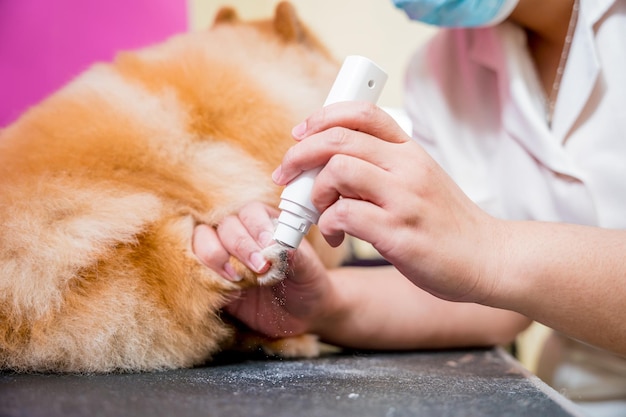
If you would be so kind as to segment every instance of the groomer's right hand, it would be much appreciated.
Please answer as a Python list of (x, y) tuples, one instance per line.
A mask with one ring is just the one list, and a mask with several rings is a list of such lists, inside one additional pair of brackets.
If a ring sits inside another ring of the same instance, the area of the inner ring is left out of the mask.
[(321, 214), (317, 225), (331, 245), (338, 245), (346, 233), (370, 243), (405, 276), (421, 288), (441, 298), (459, 301), (482, 302), (493, 288), (501, 249), (494, 233), (495, 222), (469, 199), (427, 152), (407, 135), (387, 113), (372, 104), (363, 102), (344, 102), (327, 106), (315, 112), (293, 130), (292, 134), (299, 142), (287, 151), (280, 166), (272, 175), (276, 184), (285, 185), (302, 172), (320, 166), (324, 166), (316, 177), (310, 199)]

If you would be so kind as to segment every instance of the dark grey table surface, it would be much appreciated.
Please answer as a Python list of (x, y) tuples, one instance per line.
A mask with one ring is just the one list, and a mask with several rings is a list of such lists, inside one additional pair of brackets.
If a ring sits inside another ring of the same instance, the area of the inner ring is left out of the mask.
[(528, 372), (505, 351), (499, 348), (483, 350), (418, 352), (406, 353), (345, 353), (308, 360), (275, 360), (225, 357), (212, 364), (202, 367), (154, 373), (94, 375), (43, 375), (0, 373), (0, 416), (177, 416), (246, 416), (329, 416), (388, 417), (411, 416), (551, 416), (576, 416), (573, 405)]

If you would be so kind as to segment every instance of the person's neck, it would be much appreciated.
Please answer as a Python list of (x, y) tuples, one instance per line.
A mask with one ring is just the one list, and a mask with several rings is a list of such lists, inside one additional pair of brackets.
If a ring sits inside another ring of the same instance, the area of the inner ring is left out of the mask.
[(508, 20), (519, 25), (527, 32), (529, 51), (534, 61), (542, 84), (547, 97), (551, 96), (564, 45), (575, 0), (521, 0)]
[(520, 0), (517, 6), (509, 17), (509, 20), (517, 24), (523, 28), (529, 33), (545, 42), (557, 45), (562, 46), (569, 23), (572, 10), (574, 4), (574, 0)]

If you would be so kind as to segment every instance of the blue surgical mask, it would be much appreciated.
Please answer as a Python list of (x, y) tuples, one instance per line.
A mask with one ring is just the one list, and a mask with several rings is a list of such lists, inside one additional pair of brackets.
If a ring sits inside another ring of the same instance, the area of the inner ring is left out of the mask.
[(433, 25), (449, 27), (467, 27), (486, 26), (496, 24), (502, 21), (513, 11), (519, 0), (393, 0), (396, 7), (404, 10), (411, 19), (416, 20)]

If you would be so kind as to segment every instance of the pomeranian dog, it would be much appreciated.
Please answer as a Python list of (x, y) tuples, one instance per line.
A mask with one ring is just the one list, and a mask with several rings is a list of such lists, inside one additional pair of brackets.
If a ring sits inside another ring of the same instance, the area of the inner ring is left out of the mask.
[[(234, 293), (247, 285), (272, 285), (285, 278), (285, 251), (277, 245), (265, 249), (273, 268), (261, 277), (232, 260), (245, 281), (231, 283), (200, 263), (190, 247), (196, 224), (215, 225), (253, 200), (277, 206), (281, 190), (272, 183), (271, 174), (292, 142), (290, 129), (323, 103), (340, 65), (298, 17), (290, 3), (280, 3), (272, 19), (243, 23), (232, 8), (220, 9), (209, 31), (178, 35), (160, 44), (136, 51), (120, 53), (112, 63), (98, 63), (63, 88), (35, 106), (0, 133), (0, 368), (19, 371), (80, 372), (143, 371), (193, 366), (208, 362), (216, 353), (229, 348), (242, 332), (225, 320), (220, 310)], [(316, 355), (315, 338), (305, 337), (268, 342), (274, 353), (297, 356)], [(318, 236), (311, 239), (329, 266), (340, 259)]]

